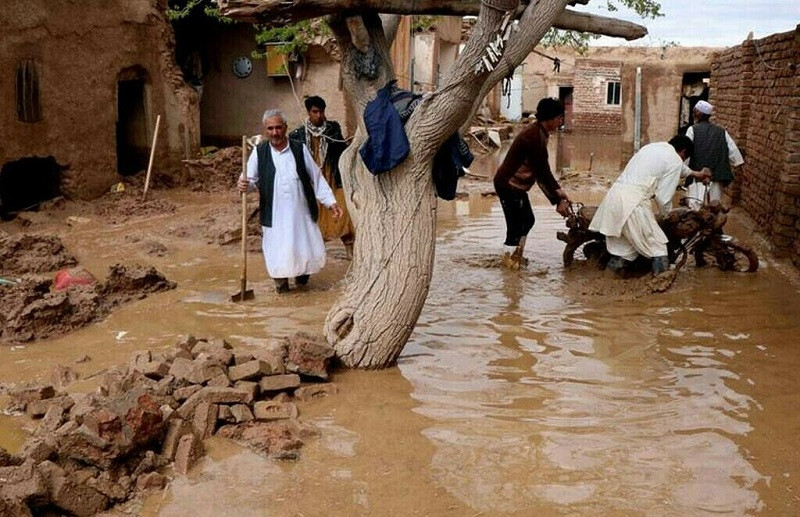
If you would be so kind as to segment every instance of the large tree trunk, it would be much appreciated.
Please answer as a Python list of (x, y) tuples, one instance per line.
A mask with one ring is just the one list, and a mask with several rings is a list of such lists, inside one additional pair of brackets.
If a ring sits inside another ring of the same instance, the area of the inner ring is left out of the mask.
[(424, 304), (430, 283), (434, 256), (436, 200), (431, 179), (432, 152), (420, 152), (414, 142), (410, 142), (412, 151), (403, 164), (391, 171), (374, 176), (364, 167), (358, 152), (366, 137), (363, 114), (367, 101), (375, 97), (375, 91), (394, 78), (388, 54), (389, 46), (377, 16), (365, 15), (360, 17), (369, 36), (369, 44), (379, 57), (381, 74), (373, 81), (359, 80), (352, 71), (351, 63), (358, 51), (344, 20), (332, 20), (331, 24), (343, 50), (342, 70), (343, 82), (357, 117), (358, 125), (354, 140), (341, 159), (340, 166), (349, 209), (355, 223), (357, 236), (352, 264), (344, 283), (344, 291), (329, 313), (323, 331), (343, 364), (351, 367), (378, 368), (393, 364), (409, 337)]
[[(493, 40), (505, 13), (489, 9), (481, 16), (468, 45), (440, 91), (426, 97), (407, 123), (406, 130), (412, 150), (405, 162), (393, 170), (374, 177), (365, 168), (357, 152), (366, 137), (362, 117), (366, 101), (375, 97), (375, 91), (393, 77), (388, 54), (388, 46), (377, 15), (360, 16), (368, 33), (369, 44), (381, 57), (381, 76), (373, 81), (360, 80), (354, 75), (351, 64), (357, 53), (358, 41), (365, 41), (363, 33), (354, 38), (352, 17), (347, 20), (332, 20), (331, 25), (343, 50), (342, 73), (345, 90), (352, 101), (359, 125), (353, 143), (340, 161), (344, 186), (356, 227), (356, 238), (353, 262), (344, 283), (344, 292), (334, 305), (325, 322), (324, 332), (343, 364), (350, 367), (379, 368), (393, 364), (410, 336), (426, 299), (432, 275), (436, 222), (436, 201), (431, 174), (432, 159), (436, 151), (466, 120), (485, 81), (492, 79), (491, 72), (476, 72), (474, 67), (488, 41)], [(551, 19), (563, 10), (566, 0), (562, 0), (537, 13), (543, 19), (522, 38), (531, 37), (538, 41), (550, 25), (547, 16)], [(516, 66), (529, 52), (520, 52), (508, 65)]]
[[(432, 275), (436, 222), (436, 207), (431, 168), (433, 156), (446, 139), (466, 123), (488, 90), (521, 63), (556, 20), (562, 17), (570, 0), (541, 0), (520, 3), (506, 0), (447, 2), (423, 0), (409, 4), (398, 0), (295, 0), (289, 3), (278, 0), (218, 0), (224, 14), (244, 19), (290, 20), (321, 15), (334, 9), (339, 13), (329, 21), (342, 51), (341, 76), (350, 112), (358, 124), (353, 143), (341, 158), (340, 167), (349, 209), (356, 226), (354, 257), (344, 283), (344, 291), (329, 313), (323, 331), (343, 363), (348, 367), (379, 368), (393, 364), (409, 338), (424, 305)], [(411, 149), (403, 164), (375, 177), (366, 170), (357, 152), (367, 137), (362, 118), (365, 106), (393, 76), (388, 43), (377, 12), (402, 13), (417, 9), (448, 9), (473, 8), (480, 5), (479, 18), (463, 51), (438, 91), (426, 95), (405, 126)], [(497, 42), (506, 15), (498, 6), (514, 11), (519, 18), (518, 29), (504, 45), (491, 70), (480, 66), (490, 54), (486, 49), (489, 42)], [(356, 76), (354, 61), (368, 51), (374, 52), (378, 65), (378, 76), (370, 79)], [(583, 18), (581, 24), (594, 23)]]

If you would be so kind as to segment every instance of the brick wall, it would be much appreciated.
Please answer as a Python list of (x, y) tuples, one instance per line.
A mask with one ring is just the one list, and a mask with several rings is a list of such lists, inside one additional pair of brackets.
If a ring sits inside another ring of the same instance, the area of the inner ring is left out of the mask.
[(576, 59), (573, 81), (573, 131), (581, 133), (618, 134), (622, 133), (622, 104), (614, 105), (606, 105), (607, 95), (607, 84), (612, 81), (621, 82), (621, 73), (622, 63), (618, 61), (603, 61), (591, 59)]
[(796, 266), (800, 266), (800, 71), (800, 25), (793, 31), (777, 34), (758, 40), (750, 40), (719, 53), (712, 60), (710, 101), (716, 106), (712, 121), (725, 127), (745, 154), (745, 165), (729, 189), (732, 200), (744, 208), (759, 225), (774, 245), (776, 255), (790, 257)]

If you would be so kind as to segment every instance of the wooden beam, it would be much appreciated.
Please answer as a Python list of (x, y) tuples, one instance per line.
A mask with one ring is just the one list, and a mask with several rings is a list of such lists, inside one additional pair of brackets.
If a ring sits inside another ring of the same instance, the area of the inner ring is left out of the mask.
[[(479, 14), (480, 0), (418, 0), (410, 3), (404, 0), (233, 0), (216, 0), (222, 15), (241, 21), (276, 26), (337, 13), (346, 14), (348, 10), (352, 10), (353, 14), (359, 14), (365, 10), (370, 10), (390, 14), (418, 14), (452, 16), (474, 16)], [(570, 10), (566, 10), (558, 16), (553, 25), (555, 28), (623, 38), (630, 40), (641, 38), (647, 34), (647, 29), (641, 25), (617, 19)], [(576, 1), (583, 4), (583, 0)]]
[(619, 37), (628, 40), (633, 40), (641, 38), (647, 35), (647, 28), (641, 25), (614, 18), (570, 10), (564, 10), (557, 18), (552, 26), (555, 28), (615, 37)]

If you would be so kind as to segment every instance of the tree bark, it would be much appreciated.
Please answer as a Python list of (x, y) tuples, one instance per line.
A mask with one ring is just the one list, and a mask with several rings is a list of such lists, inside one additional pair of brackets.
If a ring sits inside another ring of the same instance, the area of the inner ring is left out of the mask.
[[(425, 96), (404, 127), (410, 143), (410, 153), (404, 162), (393, 170), (374, 176), (365, 167), (357, 151), (367, 138), (363, 120), (364, 109), (368, 101), (375, 98), (377, 90), (394, 78), (387, 39), (378, 12), (409, 12), (409, 2), (368, 0), (351, 1), (301, 0), (277, 3), (273, 0), (216, 0), (223, 6), (232, 4), (249, 6), (250, 11), (223, 9), (223, 14), (246, 19), (258, 10), (259, 16), (265, 16), (263, 5), (270, 4), (269, 16), (287, 16), (296, 21), (307, 5), (316, 5), (313, 16), (326, 15), (325, 6), (335, 6), (337, 12), (329, 22), (342, 52), (341, 75), (349, 109), (358, 123), (354, 139), (339, 161), (349, 210), (357, 232), (353, 260), (345, 279), (343, 292), (328, 314), (324, 327), (325, 336), (344, 366), (364, 368), (382, 368), (394, 363), (411, 335), (427, 296), (433, 269), (437, 203), (431, 173), (434, 154), (450, 136), (466, 123), (476, 106), (488, 90), (523, 61), (556, 19), (562, 16), (569, 0), (545, 0), (524, 4), (517, 28), (501, 51), (502, 56), (493, 70), (479, 67), (489, 42), (497, 42), (506, 13), (473, 1), (466, 2), (419, 0), (411, 5), (456, 9), (468, 4), (480, 5), (478, 20), (466, 45), (439, 90)], [(376, 78), (358, 77), (354, 63), (364, 57), (365, 48), (376, 57), (379, 72)], [(375, 10), (356, 15), (347, 9), (357, 4), (362, 10), (374, 4)], [(283, 5), (291, 5), (293, 10), (281, 10)]]
[[(289, 2), (282, 0), (217, 0), (222, 14), (239, 20), (268, 25), (279, 25), (336, 13), (349, 10), (373, 10), (377, 12), (395, 14), (420, 14), (454, 16), (478, 15), (480, 7), (480, 0), (459, 1), (455, 0), (418, 0), (411, 3), (401, 0), (365, 0), (344, 2), (340, 0), (296, 0)], [(559, 29), (580, 31), (632, 40), (644, 37), (647, 33), (646, 28), (638, 24), (617, 19), (570, 10), (563, 10), (550, 25)], [(519, 11), (524, 10), (529, 3), (523, 1)]]
[(342, 48), (342, 74), (344, 86), (357, 114), (358, 126), (353, 141), (340, 160), (340, 169), (351, 215), (357, 231), (352, 264), (344, 281), (344, 291), (330, 311), (324, 326), (325, 337), (334, 348), (341, 362), (348, 367), (379, 368), (393, 364), (407, 341), (423, 307), (430, 283), (434, 256), (436, 201), (430, 172), (432, 153), (420, 150), (411, 140), (412, 151), (403, 164), (389, 172), (373, 176), (364, 166), (357, 152), (367, 138), (362, 115), (367, 101), (374, 98), (377, 90), (394, 77), (388, 55), (389, 47), (377, 15), (362, 15), (363, 23), (369, 34), (371, 46), (380, 57), (381, 75), (373, 81), (361, 80), (354, 75), (351, 64), (357, 53), (347, 22), (341, 18), (332, 20), (331, 25)]

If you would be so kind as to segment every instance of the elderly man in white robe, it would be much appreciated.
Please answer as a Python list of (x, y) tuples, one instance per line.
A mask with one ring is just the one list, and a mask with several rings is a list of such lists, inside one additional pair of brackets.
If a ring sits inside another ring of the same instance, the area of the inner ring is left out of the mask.
[(296, 286), (306, 285), (311, 275), (316, 273), (324, 267), (326, 259), (326, 249), (317, 223), (318, 213), (317, 201), (330, 211), (335, 219), (342, 217), (342, 210), (337, 204), (333, 193), (305, 145), (295, 142), (290, 142), (287, 136), (287, 122), (281, 111), (273, 109), (265, 112), (262, 119), (265, 140), (255, 147), (247, 161), (247, 177), (240, 177), (237, 186), (240, 193), (257, 188), (259, 192), (260, 208), (259, 212), (262, 229), (262, 247), (268, 274), (274, 279), (277, 293), (289, 292), (289, 279), (294, 278)]
[(706, 101), (700, 99), (693, 108), (695, 124), (689, 127), (686, 133), (687, 137), (693, 140), (695, 147), (689, 166), (695, 168), (708, 167), (711, 171), (711, 181), (708, 185), (695, 181), (689, 185), (687, 194), (689, 207), (696, 210), (704, 204), (707, 196), (709, 202), (721, 201), (723, 190), (734, 178), (732, 168), (740, 168), (744, 163), (744, 158), (731, 136), (723, 127), (710, 122), (710, 118), (713, 112), (713, 106)]
[(690, 175), (704, 181), (708, 176), (707, 171), (693, 171), (684, 164), (693, 152), (693, 143), (688, 137), (679, 135), (666, 142), (651, 143), (641, 148), (630, 160), (607, 194), (595, 213), (589, 228), (606, 235), (606, 247), (612, 257), (608, 264), (610, 270), (620, 272), (640, 255), (652, 259), (652, 272), (656, 275), (668, 269), (667, 243), (668, 239), (657, 223), (651, 201), (655, 201), (661, 214), (666, 214), (671, 208), (671, 200), (681, 179)]

